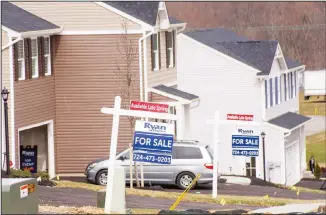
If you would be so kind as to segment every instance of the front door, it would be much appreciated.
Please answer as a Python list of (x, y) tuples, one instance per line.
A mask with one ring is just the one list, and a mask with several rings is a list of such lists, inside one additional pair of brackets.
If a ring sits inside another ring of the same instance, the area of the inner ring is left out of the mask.
[(246, 176), (251, 177), (256, 177), (256, 157), (250, 157), (249, 161), (246, 162)]

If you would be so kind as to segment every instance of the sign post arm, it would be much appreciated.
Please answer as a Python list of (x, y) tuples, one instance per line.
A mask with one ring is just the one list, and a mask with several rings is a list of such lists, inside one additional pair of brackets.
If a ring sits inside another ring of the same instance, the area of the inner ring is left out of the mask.
[(218, 180), (218, 149), (219, 139), (218, 135), (219, 117), (219, 112), (216, 110), (214, 118), (214, 141), (213, 143), (214, 145), (213, 169), (213, 184), (212, 189), (213, 187), (212, 196), (213, 198), (217, 198)]
[(133, 173), (132, 169), (133, 165), (132, 166), (133, 162), (133, 150), (132, 143), (129, 144), (130, 152), (129, 150), (129, 155), (130, 159), (129, 157), (130, 163), (129, 167), (130, 175), (130, 188), (133, 188)]
[(109, 163), (108, 167), (107, 182), (106, 190), (105, 207), (105, 213), (109, 214), (110, 212), (111, 214), (112, 205), (113, 189), (115, 164), (116, 158), (117, 142), (118, 138), (119, 120), (120, 115), (119, 114), (120, 109), (121, 105), (121, 97), (116, 95), (115, 99), (115, 103), (114, 107), (115, 111), (113, 114), (112, 131), (111, 137), (110, 152)]

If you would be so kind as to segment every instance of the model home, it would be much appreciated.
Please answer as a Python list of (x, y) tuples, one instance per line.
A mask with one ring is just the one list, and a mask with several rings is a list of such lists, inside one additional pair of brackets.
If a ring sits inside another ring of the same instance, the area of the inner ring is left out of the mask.
[[(158, 102), (170, 104), (169, 113), (180, 114), (180, 119), (176, 127), (176, 135), (181, 138), (184, 131), (182, 125), (186, 123), (186, 113), (198, 103), (199, 97), (181, 90), (177, 85), (177, 45), (176, 36), (185, 29), (186, 24), (178, 21), (169, 16), (164, 2), (2, 2), (2, 73), (3, 86), (9, 89), (9, 114), (10, 158), (14, 168), (20, 168), (25, 165), (36, 165), (37, 171), (48, 171), (53, 178), (56, 174), (64, 175), (80, 174), (84, 172), (87, 164), (92, 160), (108, 156), (112, 121), (112, 117), (101, 113), (101, 107), (113, 107), (115, 95), (121, 96), (124, 109), (129, 109), (130, 100)], [(126, 149), (132, 140), (133, 127), (127, 117), (122, 117), (119, 128), (118, 151)], [(22, 154), (26, 150), (37, 148), (37, 157), (34, 164), (26, 164)], [(5, 142), (3, 138), (2, 143), (3, 149)]]
[(177, 55), (178, 72), (177, 73), (178, 87), (199, 96), (201, 100), (198, 107), (189, 111), (188, 116), (190, 123), (186, 136), (191, 139), (195, 139), (205, 143), (213, 143), (214, 136), (213, 125), (209, 123), (214, 117), (215, 110), (219, 111), (219, 119), (222, 121), (218, 129), (219, 144), (218, 149), (219, 172), (223, 174), (256, 177), (275, 183), (293, 185), (301, 179), (306, 168), (305, 124), (310, 118), (298, 114), (299, 108), (299, 94), (298, 73), (304, 70), (305, 66), (284, 56), (278, 41), (252, 41), (224, 28), (211, 29), (191, 30), (178, 35), (177, 40), (178, 44)]

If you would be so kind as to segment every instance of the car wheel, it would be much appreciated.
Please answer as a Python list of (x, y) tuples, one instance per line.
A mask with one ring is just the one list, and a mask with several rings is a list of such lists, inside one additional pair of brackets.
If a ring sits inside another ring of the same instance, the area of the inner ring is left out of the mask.
[[(177, 184), (180, 189), (185, 189), (183, 190), (187, 189), (190, 184), (191, 184), (195, 177), (192, 173), (186, 172), (179, 174), (179, 176), (177, 178)], [(191, 189), (193, 189), (196, 185), (196, 183), (195, 183)]]
[(107, 170), (102, 170), (97, 174), (96, 179), (96, 183), (99, 185), (106, 185), (107, 183)]

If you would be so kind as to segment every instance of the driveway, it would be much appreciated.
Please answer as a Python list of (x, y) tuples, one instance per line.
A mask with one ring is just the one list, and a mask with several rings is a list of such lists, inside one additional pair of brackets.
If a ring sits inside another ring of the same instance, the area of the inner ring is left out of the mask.
[[(96, 206), (97, 193), (94, 191), (84, 189), (76, 188), (69, 188), (49, 187), (39, 186), (40, 201), (39, 205), (66, 206), (73, 206), (77, 207), (86, 206)], [(175, 200), (169, 199), (162, 199), (149, 197), (133, 196), (127, 196), (126, 198), (127, 208), (136, 208), (159, 209), (169, 209)], [(238, 205), (224, 205), (207, 203), (189, 202), (182, 202), (178, 205), (177, 209), (196, 209), (211, 210), (215, 210), (224, 209), (222, 210), (232, 209), (255, 210), (261, 208), (256, 206)]]
[(307, 123), (305, 127), (305, 131), (308, 136), (319, 132), (324, 131), (326, 130), (326, 117), (324, 116), (307, 116), (313, 119)]

